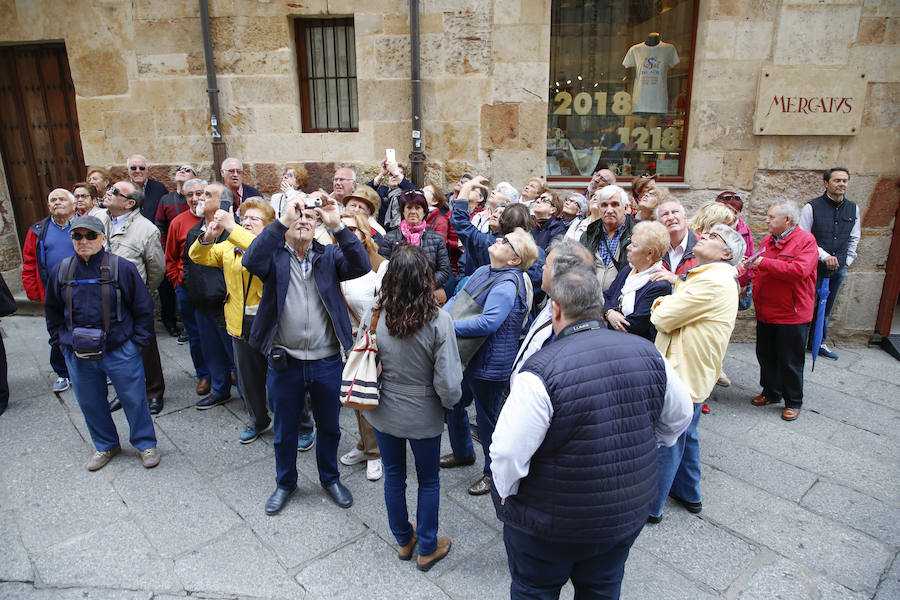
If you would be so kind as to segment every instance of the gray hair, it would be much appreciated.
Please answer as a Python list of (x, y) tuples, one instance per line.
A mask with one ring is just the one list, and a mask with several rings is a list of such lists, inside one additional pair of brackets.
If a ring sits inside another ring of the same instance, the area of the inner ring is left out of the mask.
[(602, 301), (601, 288), (593, 268), (583, 267), (577, 267), (554, 276), (550, 289), (550, 297), (560, 308), (565, 318), (572, 320), (579, 320), (589, 318), (600, 318), (602, 310)]
[(780, 216), (790, 218), (791, 222), (791, 225), (796, 225), (799, 223), (800, 215), (800, 210), (796, 202), (792, 200), (778, 200), (770, 204), (769, 208), (779, 207)]
[(239, 165), (242, 170), (243, 168), (243, 164), (241, 160), (235, 157), (228, 157), (222, 161), (220, 168), (220, 170), (225, 170), (225, 165), (230, 162), (235, 162)]
[(628, 196), (624, 189), (617, 185), (613, 184), (605, 186), (594, 193), (594, 196), (598, 198), (599, 201), (607, 200), (611, 199), (614, 195), (621, 194), (622, 196), (621, 201), (624, 206), (628, 206), (629, 203)]
[(52, 190), (48, 195), (47, 199), (48, 205), (50, 201), (50, 196), (55, 192), (60, 191), (64, 192), (66, 196), (72, 204), (75, 204), (75, 197), (73, 193), (68, 190), (64, 188), (57, 188)]
[(565, 200), (572, 200), (579, 206), (580, 214), (584, 214), (588, 207), (588, 202), (584, 195), (576, 192), (568, 194), (565, 198)]
[(671, 198), (659, 203), (654, 211), (654, 220), (659, 220), (659, 213), (660, 209), (663, 205), (670, 204), (676, 204), (681, 210), (682, 214), (684, 214), (687, 220), (687, 212), (685, 208), (681, 202)]
[(560, 236), (553, 240), (548, 249), (548, 255), (552, 252), (556, 252), (552, 262), (552, 277), (554, 278), (558, 275), (580, 267), (589, 268), (593, 268), (593, 257), (588, 249), (578, 241), (564, 236)]
[(229, 204), (233, 204), (234, 196), (230, 189), (223, 183), (216, 181), (213, 182), (206, 185), (213, 185), (221, 188), (219, 198), (220, 202), (224, 200), (229, 202)]
[(743, 238), (737, 231), (726, 225), (722, 224), (718, 224), (712, 227), (710, 233), (716, 233), (722, 237), (727, 249), (731, 252), (732, 257), (726, 261), (732, 266), (736, 266), (744, 256), (746, 248), (746, 244)]
[(208, 185), (207, 181), (200, 178), (193, 178), (184, 182), (181, 189), (186, 189), (186, 188), (197, 184), (201, 184), (204, 188)]
[(148, 160), (143, 155), (137, 154), (130, 155), (127, 160), (125, 165), (126, 169), (129, 167), (133, 159), (139, 159), (149, 168), (150, 164)]
[(350, 171), (352, 179), (353, 179), (355, 184), (357, 178), (357, 174), (354, 168), (350, 167), (338, 167), (335, 171), (342, 169), (346, 169)]
[(506, 199), (507, 203), (515, 203), (520, 202), (520, 195), (517, 189), (508, 182), (504, 181), (498, 183), (495, 189)]

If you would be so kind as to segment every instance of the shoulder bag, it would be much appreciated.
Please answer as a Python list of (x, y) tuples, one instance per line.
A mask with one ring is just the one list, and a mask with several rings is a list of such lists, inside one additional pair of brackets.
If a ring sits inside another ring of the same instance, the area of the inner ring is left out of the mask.
[(372, 410), (378, 406), (380, 393), (379, 386), (379, 380), (381, 368), (375, 334), (380, 312), (380, 308), (373, 308), (371, 322), (368, 328), (361, 324), (363, 331), (351, 351), (342, 372), (342, 378), (340, 392), (340, 401), (342, 406), (346, 406), (362, 411)]

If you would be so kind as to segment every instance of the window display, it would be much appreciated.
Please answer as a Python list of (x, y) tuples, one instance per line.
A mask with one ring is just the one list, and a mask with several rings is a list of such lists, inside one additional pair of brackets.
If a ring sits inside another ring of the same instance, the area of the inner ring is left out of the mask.
[(547, 147), (547, 175), (552, 178), (589, 178), (597, 168), (608, 168), (627, 180), (632, 174), (651, 173), (672, 178), (682, 175), (684, 158), (683, 141), (685, 137), (695, 28), (696, 0), (596, 0), (592, 2), (552, 1), (550, 84)]

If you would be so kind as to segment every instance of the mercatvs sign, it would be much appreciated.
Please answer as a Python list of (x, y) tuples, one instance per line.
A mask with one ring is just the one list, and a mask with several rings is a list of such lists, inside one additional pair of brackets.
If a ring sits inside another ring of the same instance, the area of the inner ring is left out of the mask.
[(806, 67), (773, 67), (764, 69), (760, 75), (754, 122), (754, 133), (758, 135), (855, 135), (860, 125), (866, 91), (866, 74), (843, 69)]

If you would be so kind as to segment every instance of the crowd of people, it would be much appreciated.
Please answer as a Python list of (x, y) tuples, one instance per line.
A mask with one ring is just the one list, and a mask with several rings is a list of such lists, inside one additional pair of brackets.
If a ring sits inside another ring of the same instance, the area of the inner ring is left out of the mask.
[[(411, 560), (418, 544), (417, 567), (426, 571), (450, 552), (451, 539), (439, 535), (440, 470), (475, 464), (474, 438), (482, 447), (482, 474), (467, 489), (473, 495), (491, 494), (503, 526), (514, 597), (554, 597), (567, 579), (579, 590), (616, 598), (629, 548), (645, 523), (659, 523), (669, 496), (693, 514), (701, 511), (698, 422), (715, 385), (730, 385), (721, 365), (739, 311), (755, 304), (762, 393), (751, 401), (757, 406), (784, 401), (783, 420), (797, 419), (802, 402), (804, 350), (810, 343), (817, 279), (831, 278), (833, 295), (856, 254), (859, 209), (843, 196), (850, 176), (844, 168), (825, 172), (825, 194), (800, 210), (792, 200), (778, 199), (767, 208), (767, 234), (756, 253), (740, 195), (726, 190), (692, 215), (651, 176), (635, 178), (629, 194), (607, 168), (597, 170), (584, 193), (559, 194), (536, 176), (521, 187), (465, 173), (447, 194), (434, 182), (416, 189), (401, 166), (385, 158), (375, 179), (361, 183), (351, 168), (336, 169), (331, 192), (312, 190), (303, 165), (286, 166), (280, 190), (268, 199), (243, 182), (243, 164), (234, 157), (221, 163), (221, 182), (204, 180), (190, 163), (178, 166), (174, 191), (149, 178), (147, 158), (136, 154), (125, 161), (128, 178), (116, 182), (106, 168), (89, 168), (84, 182), (48, 194), (49, 216), (30, 228), (25, 242), (22, 280), (29, 297), (44, 303), (56, 393), (72, 387), (95, 447), (86, 468), (98, 471), (122, 450), (111, 413), (123, 408), (144, 468), (160, 463), (152, 417), (164, 409), (166, 389), (156, 339), (154, 302), (164, 329), (190, 350), (200, 411), (242, 398), (248, 422), (238, 441), (248, 445), (272, 429), (277, 486), (264, 505), (269, 516), (280, 512), (297, 488), (297, 453), (315, 448), (320, 484), (342, 509), (354, 503), (338, 466), (366, 462), (368, 480), (383, 480), (388, 519), (400, 560)], [(356, 412), (359, 442), (350, 452), (338, 457), (340, 392), (344, 359), (366, 330), (377, 338), (381, 366), (378, 408)], [(406, 499), (406, 442), (413, 451), (418, 488), (415, 525), (409, 521)], [(445, 423), (452, 453), (439, 454)], [(474, 402), (477, 423), (470, 423), (468, 407)], [(819, 355), (838, 358), (825, 344)]]

